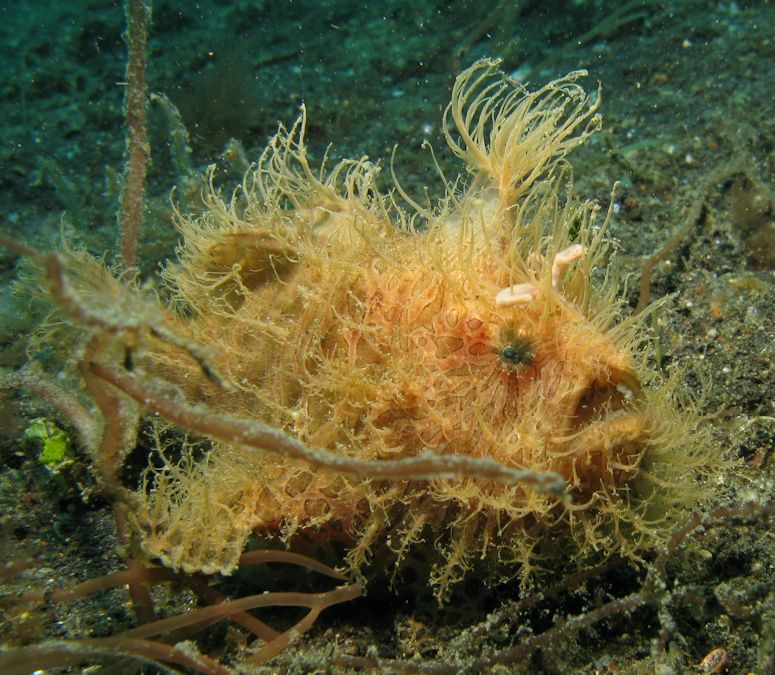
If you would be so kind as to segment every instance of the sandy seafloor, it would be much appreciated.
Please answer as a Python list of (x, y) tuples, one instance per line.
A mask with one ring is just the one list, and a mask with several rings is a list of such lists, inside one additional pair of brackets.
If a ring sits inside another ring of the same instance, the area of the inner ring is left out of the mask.
[[(654, 273), (653, 297), (673, 294), (655, 320), (659, 367), (677, 365), (686, 371), (685, 386), (696, 393), (706, 381), (705, 408), (719, 454), (737, 460), (716, 486), (709, 486), (707, 507), (771, 501), (773, 488), (775, 297), (775, 4), (766, 0), (733, 2), (694, 0), (615, 2), (572, 0), (492, 2), (295, 2), (158, 0), (154, 3), (149, 52), (148, 90), (168, 95), (180, 110), (191, 136), (191, 164), (198, 172), (220, 157), (229, 138), (241, 141), (248, 159), (255, 158), (280, 121), (291, 122), (304, 101), (309, 113), (308, 143), (317, 160), (331, 142), (333, 158), (369, 156), (386, 164), (397, 142), (396, 171), (408, 193), (440, 194), (431, 159), (420, 143), (429, 139), (449, 175), (461, 170), (441, 137), (440, 120), (455, 74), (481, 56), (502, 57), (504, 70), (535, 86), (578, 68), (589, 69), (588, 88), (602, 84), (604, 129), (571, 156), (579, 193), (607, 205), (613, 182), (619, 182), (611, 231), (625, 257), (648, 256), (691, 218), (688, 235)], [(116, 251), (117, 181), (123, 159), (124, 14), (120, 2), (74, 0), (0, 4), (0, 228), (40, 249), (55, 247), (63, 231), (96, 253)], [(501, 666), (501, 672), (695, 673), (709, 651), (724, 648), (730, 673), (775, 671), (775, 565), (770, 521), (731, 522), (692, 536), (667, 570), (674, 590), (667, 650), (654, 648), (664, 620), (652, 606), (616, 616), (577, 633), (570, 631), (526, 660)], [(511, 618), (504, 610), (496, 630), (464, 632), (516, 597), (516, 588), (500, 588), (463, 612), (455, 606), (437, 612), (375, 588), (368, 597), (330, 611), (268, 670), (340, 672), (331, 655), (341, 653), (440, 663), (458, 654), (501, 649), (564, 618), (638, 590), (644, 573), (625, 567)], [(23, 392), (7, 391), (0, 401), (0, 513), (4, 562), (32, 554), (36, 562), (4, 585), (3, 594), (35, 586), (61, 587), (121, 568), (110, 504), (94, 495), (82, 455), (63, 478), (50, 476), (23, 435), (33, 417), (56, 415)], [(0, 613), (2, 646), (114, 634), (135, 621), (124, 592), (115, 591), (25, 617)], [(169, 158), (169, 129), (157, 104), (148, 111), (152, 159), (148, 181), (149, 205), (140, 253), (148, 277), (175, 247), (168, 197), (183, 168)], [(25, 363), (26, 336), (40, 318), (34, 302), (12, 293), (20, 262), (0, 248), (0, 367), (14, 370)], [(223, 625), (202, 637), (201, 648), (228, 663), (245, 637)], [(182, 611), (194, 600), (173, 587), (158, 591), (159, 613)], [(259, 592), (256, 579), (221, 583), (226, 593)], [(239, 177), (239, 165), (231, 161), (220, 173), (224, 188)], [(127, 664), (106, 661), (105, 672), (133, 672)], [(631, 300), (636, 302), (638, 265), (632, 264)]]

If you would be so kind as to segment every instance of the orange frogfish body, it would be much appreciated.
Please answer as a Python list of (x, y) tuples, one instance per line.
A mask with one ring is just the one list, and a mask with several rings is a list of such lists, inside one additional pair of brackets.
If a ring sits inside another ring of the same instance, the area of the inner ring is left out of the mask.
[[(662, 540), (684, 505), (697, 499), (696, 475), (712, 465), (705, 443), (693, 439), (696, 414), (676, 411), (674, 387), (647, 371), (640, 320), (624, 317), (616, 274), (605, 273), (611, 255), (596, 205), (573, 196), (564, 155), (598, 129), (597, 100), (580, 89), (577, 72), (531, 93), (501, 74), (493, 62), (481, 60), (458, 77), (444, 121), (451, 149), (466, 162), (472, 179), (465, 189), (449, 183), (438, 207), (421, 207), (397, 187), (409, 207), (399, 208), (397, 193), (381, 194), (375, 184), (376, 167), (365, 160), (342, 162), (329, 173), (311, 171), (304, 146), (305, 112), (290, 130), (281, 129), (229, 202), (212, 190), (201, 218), (180, 217), (183, 239), (180, 262), (167, 268), (166, 279), (186, 311), (176, 323), (188, 339), (206, 347), (218, 369), (233, 386), (224, 389), (203, 375), (196, 362), (164, 349), (148, 354), (146, 367), (194, 405), (276, 426), (310, 446), (365, 460), (391, 460), (430, 453), (492, 459), (508, 467), (561, 474), (565, 487), (562, 495), (467, 476), (424, 480), (372, 480), (348, 476), (235, 444), (214, 442), (204, 458), (188, 457), (150, 472), (136, 518), (146, 551), (174, 568), (230, 572), (252, 532), (281, 537), (292, 544), (297, 534), (346, 542), (351, 570), (402, 562), (413, 545), (423, 543), (439, 552), (430, 579), (441, 599), (476, 559), (491, 561), (495, 579), (521, 573), (525, 582), (547, 557), (619, 553), (635, 558)], [(376, 548), (393, 557), (388, 563), (369, 559)]]

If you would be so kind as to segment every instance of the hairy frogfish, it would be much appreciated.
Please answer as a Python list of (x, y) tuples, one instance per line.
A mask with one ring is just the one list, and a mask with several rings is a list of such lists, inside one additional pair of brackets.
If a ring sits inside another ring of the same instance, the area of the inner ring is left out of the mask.
[(612, 213), (576, 196), (565, 156), (600, 127), (599, 93), (586, 94), (577, 71), (532, 92), (500, 72), (495, 62), (483, 59), (458, 76), (442, 124), (451, 151), (466, 163), (467, 175), (451, 181), (440, 175), (444, 194), (437, 204), (421, 204), (394, 179), (395, 188), (385, 193), (377, 185), (378, 166), (364, 158), (313, 171), (305, 144), (306, 110), (290, 128), (281, 127), (233, 195), (224, 198), (209, 179), (204, 213), (195, 218), (177, 213), (182, 237), (179, 259), (163, 271), (173, 301), (161, 311), (181, 339), (202, 347), (229, 387), (207, 376), (198, 360), (171, 345), (146, 348), (132, 366), (170, 396), (220, 415), (260, 421), (311, 447), (362, 460), (384, 461), (423, 456), (487, 458), (504, 466), (563, 478), (561, 494), (469, 475), (432, 477), (424, 480), (357, 477), (236, 443), (194, 441), (147, 470), (132, 516), (146, 554), (184, 571), (232, 572), (251, 533), (281, 539), (292, 547), (302, 540), (339, 542), (351, 571), (400, 570), (416, 545), (432, 552), (428, 581), (440, 599), (475, 565), (485, 567), (490, 580), (518, 577), (526, 584), (555, 558), (582, 562), (616, 553), (635, 560), (665, 539), (672, 526), (702, 493), (699, 481), (717, 462), (690, 402), (682, 401), (676, 378), (662, 377), (649, 362), (649, 341), (642, 317), (628, 314), (607, 229)]

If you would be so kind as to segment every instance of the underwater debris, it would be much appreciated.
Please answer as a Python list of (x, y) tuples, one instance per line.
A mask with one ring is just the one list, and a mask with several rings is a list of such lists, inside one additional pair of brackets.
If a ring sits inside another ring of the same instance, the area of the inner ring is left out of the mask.
[(73, 462), (70, 447), (70, 440), (67, 433), (63, 430), (52, 420), (44, 418), (36, 418), (31, 421), (24, 433), (24, 438), (39, 443), (40, 451), (38, 455), (38, 461), (52, 473), (56, 474), (64, 467)]
[[(102, 473), (114, 477), (134, 437), (142, 405), (213, 440), (204, 458), (184, 445), (181, 459), (149, 466), (139, 490), (119, 489), (146, 555), (184, 571), (232, 572), (250, 533), (282, 538), (291, 548), (300, 541), (344, 543), (351, 571), (400, 569), (415, 546), (436, 549), (430, 581), (439, 600), (475, 565), (493, 582), (517, 576), (527, 585), (546, 562), (569, 555), (581, 564), (595, 555), (621, 554), (633, 560), (661, 544), (703, 492), (697, 479), (716, 470), (720, 463), (690, 403), (680, 401), (675, 378), (665, 382), (648, 369), (643, 316), (626, 318), (614, 267), (596, 284), (594, 272), (611, 258), (596, 204), (576, 198), (563, 157), (600, 127), (599, 97), (589, 97), (578, 83), (580, 70), (531, 93), (500, 72), (495, 61), (481, 60), (458, 76), (445, 117), (456, 126), (446, 137), (473, 177), (465, 191), (445, 181), (446, 195), (436, 209), (420, 207), (399, 189), (414, 211), (410, 214), (375, 186), (376, 165), (362, 158), (312, 172), (304, 144), (305, 110), (290, 129), (281, 128), (229, 201), (210, 186), (205, 214), (196, 219), (177, 214), (183, 238), (179, 263), (167, 266), (164, 276), (175, 298), (169, 307), (108, 276), (82, 255), (48, 257), (53, 294), (75, 321), (88, 327), (81, 372), (112, 428), (100, 456), (113, 458)], [(305, 453), (280, 457), (230, 432), (255, 428)], [(521, 473), (525, 482), (501, 481), (491, 467)], [(413, 474), (408, 468), (424, 459), (438, 468)], [(402, 471), (377, 471), (401, 461)], [(564, 495), (546, 487), (562, 484)]]

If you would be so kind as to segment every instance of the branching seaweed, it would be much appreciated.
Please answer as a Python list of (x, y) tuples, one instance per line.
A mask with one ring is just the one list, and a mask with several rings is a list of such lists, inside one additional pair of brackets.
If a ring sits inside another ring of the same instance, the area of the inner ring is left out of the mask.
[(146, 127), (146, 90), (145, 79), (147, 28), (151, 12), (149, 0), (127, 0), (126, 7), (129, 55), (126, 72), (126, 104), (125, 111), (127, 123), (127, 160), (124, 190), (120, 220), (121, 228), (121, 254), (123, 263), (126, 269), (132, 269), (136, 266), (138, 237), (143, 213), (146, 169), (149, 152)]
[[(68, 641), (50, 641), (28, 647), (13, 649), (0, 654), (0, 670), (4, 673), (26, 673), (33, 669), (74, 665), (92, 658), (129, 656), (145, 662), (178, 664), (208, 675), (220, 675), (231, 671), (212, 659), (199, 653), (192, 644), (184, 642), (189, 636), (227, 618), (240, 625), (262, 641), (262, 646), (244, 662), (246, 666), (259, 664), (279, 654), (312, 626), (320, 613), (328, 607), (360, 597), (362, 590), (358, 584), (344, 584), (329, 591), (317, 593), (290, 592), (280, 593), (263, 593), (226, 601), (199, 577), (161, 568), (149, 568), (142, 565), (136, 565), (123, 571), (102, 576), (62, 590), (38, 589), (0, 599), (0, 607), (6, 612), (29, 612), (49, 605), (69, 602), (111, 589), (174, 582), (188, 586), (209, 606), (162, 619), (149, 621), (111, 637)], [(281, 551), (255, 551), (242, 555), (239, 566), (280, 562), (297, 565), (341, 581), (347, 579), (336, 570), (299, 554)], [(308, 613), (288, 629), (279, 632), (249, 614), (248, 610), (280, 606), (308, 608)], [(149, 641), (154, 636), (164, 636), (162, 641)]]

